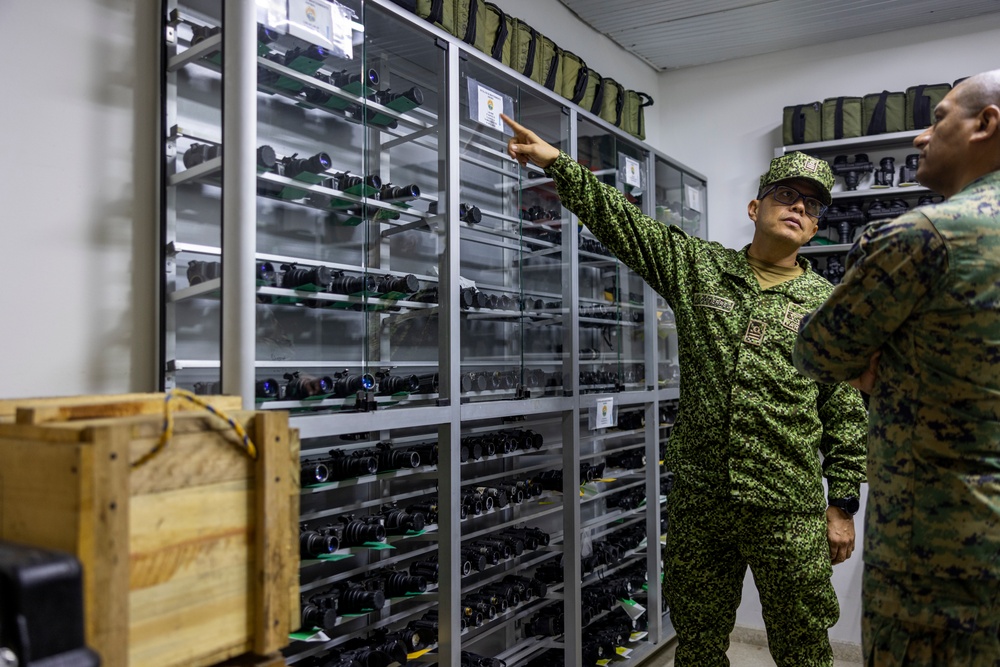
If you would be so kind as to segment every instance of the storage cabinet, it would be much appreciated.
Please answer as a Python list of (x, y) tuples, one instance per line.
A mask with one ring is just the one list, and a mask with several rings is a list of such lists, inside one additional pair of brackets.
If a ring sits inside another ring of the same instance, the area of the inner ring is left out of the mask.
[(924, 130), (915, 130), (776, 148), (776, 156), (796, 150), (827, 160), (832, 165), (836, 178), (832, 194), (833, 202), (825, 216), (820, 221), (820, 231), (811, 243), (799, 252), (809, 257), (819, 272), (836, 284), (844, 274), (843, 258), (863, 229), (869, 225), (897, 217), (908, 210), (927, 203), (941, 201), (941, 197), (915, 182), (918, 152), (912, 142)]
[(285, 15), (286, 4), (209, 0), (164, 2), (162, 338), (162, 385), (238, 395), (259, 410), (287, 410), (301, 437), (300, 594), (302, 625), (285, 654), (288, 664), (326, 664), (359, 650), (404, 651), (426, 663), (459, 665), (463, 651), (519, 664), (592, 664), (611, 653), (643, 657), (673, 635), (660, 595), (661, 441), (668, 433), (663, 419), (678, 395), (676, 336), (669, 310), (644, 282), (615, 259), (560, 205), (553, 183), (538, 168), (521, 168), (507, 156), (502, 110), (586, 164), (652, 216), (682, 201), (677, 221), (704, 234), (704, 212), (690, 203), (691, 186), (704, 195), (705, 180), (567, 102), (388, 1), (307, 1), (287, 5), (311, 10), (323, 39), (303, 29), (305, 18)]

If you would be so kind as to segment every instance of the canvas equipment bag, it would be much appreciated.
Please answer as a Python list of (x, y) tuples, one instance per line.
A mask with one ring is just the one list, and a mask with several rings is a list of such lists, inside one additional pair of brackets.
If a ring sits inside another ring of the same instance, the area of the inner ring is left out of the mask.
[(622, 113), (624, 105), (624, 97), (625, 90), (621, 84), (611, 77), (603, 77), (601, 82), (602, 94), (602, 103), (599, 111), (595, 113), (608, 122), (616, 126), (620, 126)]
[(453, 35), (459, 36), (456, 31), (455, 12), (455, 0), (416, 0), (416, 9), (415, 13), (419, 16), (443, 29)]
[(462, 37), (464, 41), (503, 64), (510, 66), (511, 50), (511, 36), (514, 19), (503, 12), (496, 4), (479, 0), (468, 0), (468, 15), (465, 25), (465, 31)]
[(511, 67), (516, 71), (536, 81), (541, 78), (541, 62), (537, 55), (539, 33), (532, 27), (521, 19), (515, 18), (513, 38), (511, 50)]
[(900, 132), (905, 131), (905, 119), (906, 95), (902, 92), (895, 92), (884, 91), (863, 96), (863, 126), (866, 135)]
[(817, 102), (784, 107), (783, 112), (783, 145), (789, 145), (816, 142), (822, 140), (822, 104)]
[(550, 90), (557, 91), (561, 90), (563, 73), (562, 66), (562, 50), (554, 41), (540, 33), (536, 33), (536, 60), (539, 66), (535, 69), (539, 78), (532, 77), (535, 82)]
[(906, 89), (906, 117), (905, 121), (906, 130), (912, 130), (926, 128), (932, 124), (934, 107), (947, 95), (951, 88), (950, 84), (945, 83), (931, 85), (923, 84)]
[(603, 103), (603, 77), (595, 70), (587, 68), (584, 84), (582, 87), (582, 95), (578, 101), (574, 100), (581, 108), (594, 114), (599, 116)]
[(562, 83), (561, 88), (557, 90), (563, 97), (577, 104), (583, 97), (586, 88), (588, 68), (584, 60), (574, 53), (564, 50), (562, 54)]
[(822, 115), (822, 137), (824, 141), (852, 138), (862, 136), (863, 131), (862, 124), (863, 113), (862, 106), (862, 98), (858, 97), (836, 97), (823, 100)]
[(622, 113), (622, 122), (620, 127), (641, 140), (645, 140), (645, 134), (644, 111), (645, 107), (653, 105), (653, 99), (648, 94), (632, 90), (626, 90), (624, 96), (624, 107)]

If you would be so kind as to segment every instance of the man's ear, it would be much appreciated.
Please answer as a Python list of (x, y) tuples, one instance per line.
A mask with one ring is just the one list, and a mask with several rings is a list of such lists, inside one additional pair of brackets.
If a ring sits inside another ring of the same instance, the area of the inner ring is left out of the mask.
[(995, 137), (1000, 130), (1000, 108), (996, 105), (989, 105), (981, 110), (977, 119), (977, 124), (972, 137), (973, 141), (978, 140), (987, 140)]
[(748, 203), (748, 207), (747, 209), (749, 218), (755, 223), (757, 222), (758, 213), (760, 202), (761, 201), (757, 199), (753, 199)]

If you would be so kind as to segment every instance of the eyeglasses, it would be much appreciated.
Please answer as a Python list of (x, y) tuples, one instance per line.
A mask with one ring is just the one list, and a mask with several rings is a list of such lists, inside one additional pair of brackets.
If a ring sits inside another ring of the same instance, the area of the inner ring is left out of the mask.
[(812, 217), (818, 218), (825, 213), (828, 207), (819, 200), (809, 196), (804, 195), (791, 187), (782, 185), (776, 185), (769, 188), (762, 193), (760, 200), (773, 193), (774, 199), (781, 204), (789, 206), (794, 205), (799, 199), (803, 200), (804, 208), (805, 212)]

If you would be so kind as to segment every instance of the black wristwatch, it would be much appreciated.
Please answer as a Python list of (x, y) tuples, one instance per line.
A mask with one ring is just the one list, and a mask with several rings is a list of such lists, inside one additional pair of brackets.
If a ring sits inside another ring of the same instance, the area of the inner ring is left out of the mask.
[(853, 516), (858, 512), (860, 505), (859, 497), (853, 496), (852, 497), (842, 498), (832, 498), (828, 499), (828, 504), (833, 507), (836, 507), (843, 511), (850, 516)]

